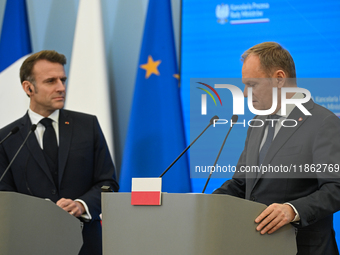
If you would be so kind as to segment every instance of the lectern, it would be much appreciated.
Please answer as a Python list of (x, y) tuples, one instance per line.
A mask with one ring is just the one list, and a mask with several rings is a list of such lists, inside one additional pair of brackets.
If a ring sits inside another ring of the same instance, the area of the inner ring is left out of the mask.
[(153, 254), (172, 255), (177, 254), (184, 255), (245, 255), (250, 254), (273, 255), (293, 255), (297, 253), (294, 228), (290, 225), (285, 226), (274, 233), (262, 235), (256, 231), (255, 218), (267, 207), (262, 204), (226, 195), (204, 194), (180, 194), (162, 193), (162, 206), (131, 206), (131, 193), (102, 193), (103, 239), (103, 255), (126, 254), (148, 255)]
[(78, 255), (83, 242), (82, 239), (80, 221), (63, 210), (52, 202), (47, 200), (21, 194), (12, 192), (0, 192), (0, 254), (5, 255), (32, 254), (36, 255), (40, 254), (57, 255)]

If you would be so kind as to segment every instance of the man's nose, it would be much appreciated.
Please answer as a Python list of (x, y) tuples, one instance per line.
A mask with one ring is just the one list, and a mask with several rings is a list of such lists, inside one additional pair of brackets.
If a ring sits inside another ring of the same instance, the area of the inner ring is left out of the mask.
[(60, 79), (58, 79), (57, 86), (57, 90), (60, 91), (65, 91), (65, 82)]
[(248, 89), (246, 85), (243, 92), (244, 97), (247, 98), (248, 96)]

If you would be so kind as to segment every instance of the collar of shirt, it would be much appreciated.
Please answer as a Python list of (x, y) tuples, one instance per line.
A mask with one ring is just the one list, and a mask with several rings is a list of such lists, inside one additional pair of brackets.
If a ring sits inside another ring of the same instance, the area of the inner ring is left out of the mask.
[[(45, 117), (35, 112), (30, 109), (28, 109), (28, 114), (32, 124), (36, 124), (37, 126), (35, 133), (36, 137), (41, 148), (43, 149), (43, 144), (42, 140), (43, 138), (43, 134), (45, 130), (45, 127), (40, 123), (39, 123), (41, 119), (45, 118)], [(59, 146), (59, 112), (61, 111), (57, 110), (47, 117), (53, 120), (52, 123), (54, 130), (55, 130), (58, 144)]]

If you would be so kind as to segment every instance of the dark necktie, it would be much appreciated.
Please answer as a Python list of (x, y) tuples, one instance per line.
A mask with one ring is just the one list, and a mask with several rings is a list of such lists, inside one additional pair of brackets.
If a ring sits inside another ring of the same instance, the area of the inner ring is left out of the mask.
[(52, 125), (52, 119), (46, 118), (44, 118), (39, 122), (45, 126), (45, 131), (43, 135), (43, 149), (45, 157), (45, 158), (52, 173), (55, 184), (57, 184), (58, 177), (58, 147), (56, 135), (55, 131)]
[[(259, 154), (259, 165), (261, 165), (262, 164), (267, 153), (273, 140), (274, 136), (276, 121), (270, 122), (272, 121), (266, 123), (268, 123), (268, 129), (267, 136), (265, 142), (262, 147)], [(274, 114), (276, 115), (269, 115), (269, 118), (272, 119), (279, 119), (281, 116)]]

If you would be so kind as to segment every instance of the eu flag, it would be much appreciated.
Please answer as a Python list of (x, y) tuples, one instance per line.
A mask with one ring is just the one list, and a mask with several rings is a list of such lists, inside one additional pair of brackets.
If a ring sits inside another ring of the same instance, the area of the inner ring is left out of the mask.
[[(149, 3), (138, 67), (133, 101), (127, 137), (125, 144), (120, 180), (120, 191), (131, 192), (131, 177), (158, 177), (185, 148), (185, 141), (178, 81), (178, 73), (174, 41), (172, 20), (170, 0), (150, 0)], [(163, 176), (162, 185), (162, 192), (191, 192), (187, 154), (185, 155)]]
[(5, 10), (2, 28), (0, 40), (0, 73), (6, 68), (22, 57), (30, 53), (31, 53), (31, 45), (29, 32), (28, 19), (26, 9), (26, 4), (25, 0), (7, 0)]

